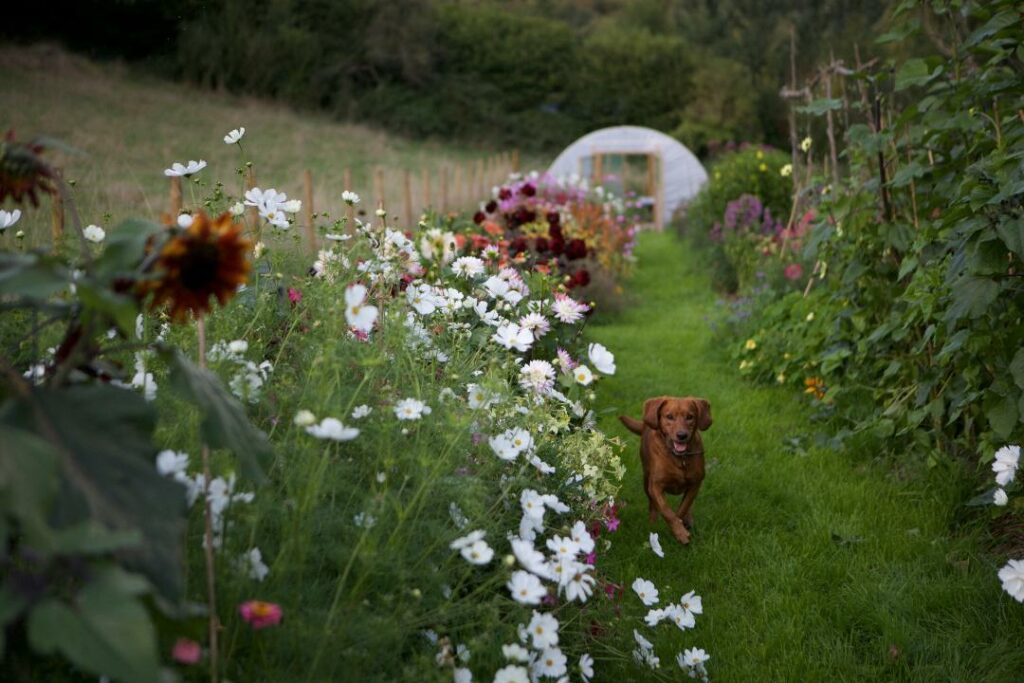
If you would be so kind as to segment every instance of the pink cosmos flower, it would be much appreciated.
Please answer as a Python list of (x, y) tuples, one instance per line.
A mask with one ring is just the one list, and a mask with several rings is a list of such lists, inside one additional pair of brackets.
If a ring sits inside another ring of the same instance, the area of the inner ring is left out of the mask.
[(201, 647), (199, 643), (193, 640), (183, 637), (177, 639), (172, 650), (172, 658), (179, 663), (190, 665), (198, 663), (201, 657)]
[(586, 564), (593, 566), (596, 564), (596, 551), (593, 551), (587, 554), (586, 553), (584, 560)]
[(800, 263), (790, 263), (784, 270), (784, 276), (791, 281), (795, 281), (801, 278), (803, 274), (803, 269)]
[(614, 516), (612, 516), (605, 520), (605, 525), (609, 532), (616, 532), (620, 523), (620, 519)]
[(288, 296), (289, 300), (293, 305), (301, 301), (303, 297), (301, 291), (295, 288), (288, 288)]
[(283, 610), (278, 604), (255, 600), (250, 600), (239, 605), (239, 611), (243, 619), (250, 624), (254, 630), (276, 625), (280, 624), (283, 617)]

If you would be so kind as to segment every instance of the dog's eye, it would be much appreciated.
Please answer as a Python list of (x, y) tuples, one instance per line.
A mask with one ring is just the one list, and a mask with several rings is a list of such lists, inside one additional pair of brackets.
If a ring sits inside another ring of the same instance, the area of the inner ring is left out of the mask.
[(665, 417), (670, 420), (675, 419), (675, 417), (673, 414), (669, 414)]
[(693, 422), (695, 419), (696, 418), (692, 415), (688, 415), (686, 419), (687, 419), (688, 422)]

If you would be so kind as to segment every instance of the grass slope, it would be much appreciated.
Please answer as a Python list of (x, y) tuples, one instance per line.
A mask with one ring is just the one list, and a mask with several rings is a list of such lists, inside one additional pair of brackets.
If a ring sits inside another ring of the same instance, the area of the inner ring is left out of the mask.
[[(644, 234), (638, 248), (640, 268), (628, 288), (638, 304), (615, 318), (599, 318), (589, 335), (616, 352), (618, 373), (600, 388), (601, 427), (627, 441), (629, 471), (622, 487), (622, 523), (610, 553), (597, 564), (628, 583), (637, 575), (651, 580), (661, 589), (661, 603), (674, 602), (691, 588), (704, 598), (704, 613), (694, 630), (682, 633), (666, 622), (649, 629), (639, 619), (646, 611), (626, 585), (621, 629), (623, 650), (632, 648), (631, 629), (635, 626), (655, 643), (664, 672), (680, 675), (673, 658), (684, 647), (702, 646), (712, 655), (708, 670), (714, 681), (1024, 681), (1024, 610), (1000, 590), (995, 559), (985, 555), (984, 525), (960, 519), (965, 479), (952, 469), (911, 478), (895, 476), (891, 464), (874, 462), (870, 453), (842, 453), (813, 447), (803, 456), (785, 448), (784, 438), (810, 432), (808, 398), (789, 389), (748, 385), (715, 347), (705, 318), (716, 306), (701, 259), (668, 234)], [(661, 394), (707, 396), (713, 407), (714, 424), (704, 438), (710, 463), (704, 487), (695, 504), (696, 531), (690, 547), (677, 545), (663, 520), (649, 527), (636, 438), (615, 419), (621, 411), (639, 417), (643, 399)], [(650, 530), (659, 533), (667, 556), (659, 560), (646, 544)]]
[[(282, 105), (194, 88), (149, 77), (118, 64), (93, 62), (45, 45), (30, 47), (0, 47), (0, 134), (13, 127), (20, 141), (43, 135), (59, 139), (83, 154), (48, 153), (46, 158), (65, 170), (65, 177), (76, 184), (76, 198), (83, 221), (109, 227), (126, 218), (145, 216), (155, 218), (168, 209), (168, 183), (162, 172), (173, 162), (203, 158), (211, 167), (195, 177), (206, 182), (218, 177), (227, 183), (226, 191), (237, 195), (240, 183), (230, 183), (240, 162), (237, 148), (221, 140), (228, 131), (243, 126), (248, 130), (242, 141), (246, 158), (255, 161), (258, 185), (280, 189), (293, 198), (302, 198), (302, 174), (307, 168), (313, 173), (314, 207), (339, 206), (345, 167), (351, 169), (354, 188), (371, 203), (373, 170), (379, 166), (384, 172), (385, 195), (393, 215), (402, 216), (402, 169), (413, 170), (411, 188), (417, 209), (423, 195), (420, 169), (434, 170), (431, 190), (435, 203), (440, 201), (438, 168), (452, 163), (473, 161), (498, 151), (405, 139), (362, 125), (340, 123), (315, 113), (293, 111)], [(49, 211), (26, 211), (20, 227), (42, 244), (49, 244)], [(533, 168), (538, 159), (523, 158), (523, 168)], [(450, 197), (455, 194), (454, 176), (450, 176)], [(186, 185), (185, 206), (193, 205)], [(470, 179), (465, 176), (460, 187), (467, 188)]]

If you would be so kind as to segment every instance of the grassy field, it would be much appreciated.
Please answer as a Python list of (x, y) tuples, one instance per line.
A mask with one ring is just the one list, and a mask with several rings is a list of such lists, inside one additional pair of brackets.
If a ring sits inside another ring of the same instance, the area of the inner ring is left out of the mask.
[[(986, 553), (989, 537), (982, 519), (972, 519), (961, 505), (972, 482), (954, 467), (898, 476), (890, 463), (877, 462), (870, 453), (846, 453), (811, 447), (801, 454), (785, 447), (784, 438), (803, 435), (809, 445), (816, 427), (808, 421), (810, 399), (789, 389), (756, 387), (744, 382), (730, 362), (714, 347), (706, 318), (716, 305), (699, 258), (669, 234), (645, 234), (638, 247), (639, 270), (627, 288), (636, 304), (621, 316), (598, 318), (589, 335), (616, 351), (619, 372), (600, 388), (601, 427), (628, 442), (630, 472), (624, 481), (622, 521), (610, 554), (597, 565), (627, 583), (621, 631), (623, 649), (632, 649), (631, 629), (634, 625), (658, 644), (670, 632), (675, 649), (659, 651), (663, 669), (675, 670), (674, 655), (680, 648), (698, 646), (710, 652), (710, 678), (719, 681), (1018, 681), (1024, 679), (1024, 610), (1002, 591), (995, 572), (1006, 560)], [(644, 398), (665, 394), (707, 396), (713, 407), (714, 424), (705, 437), (709, 473), (695, 507), (696, 533), (689, 547), (674, 542), (663, 519), (649, 527), (636, 438), (619, 425), (617, 414), (639, 415)], [(705, 611), (694, 630), (682, 633), (667, 623), (651, 629), (636, 620), (646, 612), (627, 586), (637, 575), (653, 581), (661, 589), (662, 603), (674, 601), (691, 589), (703, 597)], [(658, 531), (667, 556), (659, 560), (646, 545), (649, 531)]]
[[(0, 132), (13, 128), (22, 141), (41, 134), (58, 139), (81, 154), (51, 153), (46, 157), (65, 171), (65, 177), (75, 182), (77, 199), (83, 222), (110, 226), (129, 216), (157, 217), (168, 208), (168, 182), (162, 171), (175, 161), (205, 158), (210, 167), (196, 178), (233, 178), (241, 163), (237, 148), (221, 139), (229, 131), (243, 125), (247, 130), (242, 142), (246, 158), (254, 161), (258, 186), (278, 188), (293, 198), (302, 198), (303, 172), (309, 168), (313, 177), (315, 208), (339, 208), (345, 168), (351, 169), (354, 189), (368, 199), (372, 197), (374, 169), (383, 170), (385, 198), (394, 215), (402, 215), (402, 170), (412, 171), (411, 190), (417, 214), (423, 199), (422, 171), (431, 171), (433, 204), (440, 204), (440, 168), (458, 163), (465, 169), (473, 162), (506, 150), (470, 148), (400, 138), (365, 126), (340, 123), (313, 113), (292, 111), (281, 105), (197, 89), (156, 79), (115, 63), (95, 63), (46, 45), (29, 48), (0, 47)], [(48, 212), (26, 212), (24, 229), (30, 234), (49, 235)], [(464, 200), (475, 204), (482, 196), (468, 192), (470, 176), (467, 169), (460, 174)], [(542, 167), (547, 160), (523, 158), (523, 169)], [(455, 171), (451, 169), (449, 194), (455, 203)], [(44, 223), (46, 229), (32, 230), (30, 220)], [(241, 180), (237, 186), (225, 189), (237, 195)]]

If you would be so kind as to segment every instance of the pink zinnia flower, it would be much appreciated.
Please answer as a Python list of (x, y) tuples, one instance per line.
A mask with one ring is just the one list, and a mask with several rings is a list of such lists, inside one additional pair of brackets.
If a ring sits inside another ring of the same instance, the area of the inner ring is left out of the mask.
[(278, 625), (281, 621), (283, 616), (282, 608), (277, 604), (256, 600), (250, 600), (239, 605), (239, 611), (243, 619), (251, 625), (253, 629), (261, 629), (270, 626)]
[(293, 288), (288, 288), (288, 296), (289, 300), (293, 305), (301, 301), (303, 296), (300, 290)]
[(784, 270), (784, 276), (792, 282), (801, 278), (803, 274), (803, 267), (798, 263), (790, 263)]
[(193, 640), (181, 637), (176, 641), (172, 650), (172, 658), (179, 663), (191, 665), (199, 662), (201, 655), (201, 648), (199, 643)]

